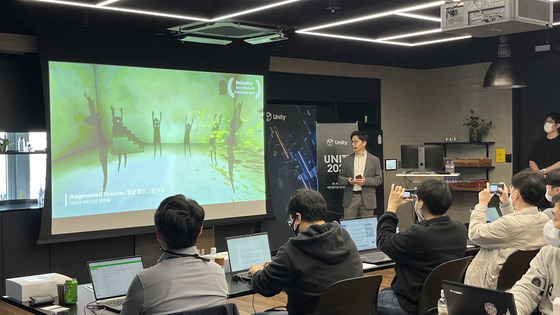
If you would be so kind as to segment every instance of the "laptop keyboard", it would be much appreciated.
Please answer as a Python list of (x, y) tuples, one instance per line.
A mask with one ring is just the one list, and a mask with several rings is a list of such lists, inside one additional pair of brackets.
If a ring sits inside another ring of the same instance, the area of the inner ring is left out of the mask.
[(380, 252), (373, 252), (360, 254), (361, 257), (363, 262), (370, 263), (376, 263), (380, 262), (389, 261), (392, 259), (384, 253), (379, 251)]
[(108, 306), (115, 307), (122, 306), (125, 300), (123, 299), (118, 299), (116, 300), (112, 300), (104, 302), (104, 304)]

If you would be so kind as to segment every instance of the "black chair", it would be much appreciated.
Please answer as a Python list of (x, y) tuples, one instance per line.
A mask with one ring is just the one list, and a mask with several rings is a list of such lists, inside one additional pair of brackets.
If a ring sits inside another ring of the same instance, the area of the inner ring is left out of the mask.
[(239, 315), (239, 311), (235, 303), (225, 303), (227, 304), (222, 304), (208, 307), (195, 309), (176, 313), (170, 314), (171, 315)]
[(497, 290), (501, 290), (504, 291), (509, 289), (526, 273), (530, 266), (530, 262), (536, 255), (540, 249), (525, 251), (517, 251), (510, 255), (507, 259), (502, 268), (498, 277)]
[(359, 277), (341, 280), (332, 284), (323, 291), (315, 308), (314, 315), (345, 315), (349, 314), (356, 315), (377, 315), (377, 298), (382, 279), (382, 275), (371, 275), (369, 276)]
[(443, 263), (434, 268), (425, 280), (420, 297), (418, 314), (437, 314), (437, 302), (441, 296), (442, 285), (440, 280), (447, 280), (457, 282), (462, 282), (466, 270), (473, 257), (474, 256), (469, 256), (452, 260)]

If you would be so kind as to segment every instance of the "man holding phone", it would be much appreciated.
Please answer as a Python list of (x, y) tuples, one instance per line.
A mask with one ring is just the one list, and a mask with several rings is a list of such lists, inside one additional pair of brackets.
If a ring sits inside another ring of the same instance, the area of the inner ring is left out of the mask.
[(338, 181), (340, 185), (345, 185), (345, 189), (343, 198), (344, 218), (350, 218), (372, 216), (374, 215), (374, 211), (377, 207), (376, 192), (376, 187), (383, 183), (382, 172), (379, 159), (365, 150), (369, 136), (365, 131), (354, 131), (351, 135), (353, 153), (343, 159), (341, 170), (338, 177)]

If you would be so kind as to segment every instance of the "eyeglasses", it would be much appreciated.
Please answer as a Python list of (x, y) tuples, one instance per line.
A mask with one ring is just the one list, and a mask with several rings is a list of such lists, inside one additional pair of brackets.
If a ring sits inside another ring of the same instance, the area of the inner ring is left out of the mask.
[(286, 224), (291, 227), (292, 227), (293, 223), (291, 218), (290, 217), (287, 221), (286, 219)]
[(354, 140), (353, 139), (352, 144), (358, 144), (362, 142), (363, 141), (358, 140)]
[(555, 124), (557, 123), (553, 120), (546, 120), (544, 121), (542, 122), (544, 123), (548, 123)]

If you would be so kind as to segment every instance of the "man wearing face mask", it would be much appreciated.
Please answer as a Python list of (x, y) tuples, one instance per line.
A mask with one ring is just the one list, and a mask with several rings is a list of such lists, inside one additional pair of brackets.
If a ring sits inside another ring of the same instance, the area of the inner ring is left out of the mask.
[(498, 193), (501, 203), (500, 207), (504, 215), (489, 224), (486, 220), (486, 214), (490, 200), (493, 196), (490, 192), (488, 183), (487, 188), (479, 193), (479, 201), (471, 214), (469, 228), (469, 236), (470, 240), (481, 247), (479, 251), (467, 269), (465, 277), (466, 284), (492, 289), (496, 289), (498, 277), (504, 263), (511, 254), (519, 250), (532, 250), (541, 248), (546, 242), (541, 232), (545, 224), (549, 219), (547, 215), (538, 211), (536, 204), (543, 199), (546, 189), (545, 179), (540, 173), (527, 169), (516, 174), (512, 179), (512, 185), (509, 199), (508, 190), (505, 185), (503, 189), (498, 188)]
[(336, 221), (325, 223), (327, 204), (320, 192), (307, 189), (300, 189), (293, 193), (288, 204), (287, 210), (289, 217), (288, 224), (296, 236), (290, 238), (278, 251), (273, 260), (262, 265), (253, 265), (248, 272), (252, 275), (251, 282), (252, 288), (258, 293), (267, 297), (273, 296), (284, 290), (288, 297), (287, 309), (289, 314), (308, 314), (312, 313), (323, 290), (331, 284), (337, 281), (354, 277), (363, 276), (362, 262), (355, 244), (346, 230), (341, 227)]
[(552, 170), (560, 168), (560, 139), (558, 130), (560, 127), (560, 114), (556, 112), (552, 112), (547, 115), (544, 123), (543, 128), (546, 133), (546, 137), (540, 139), (535, 142), (529, 156), (529, 167), (533, 170), (541, 172), (543, 174), (547, 174)]
[[(546, 189), (545, 198), (548, 202), (552, 202), (552, 197), (560, 193), (560, 169), (555, 169), (548, 173), (546, 177)], [(553, 214), (553, 207), (549, 208), (543, 210), (543, 214), (544, 213), (552, 220)]]
[(388, 201), (387, 212), (380, 217), (377, 229), (377, 246), (395, 262), (395, 275), (390, 288), (383, 289), (378, 296), (378, 311), (379, 315), (390, 314), (416, 314), (423, 285), (430, 272), (441, 263), (457, 258), (464, 257), (466, 249), (466, 228), (462, 222), (452, 220), (445, 214), (453, 202), (453, 191), (449, 184), (443, 181), (435, 179), (427, 179), (420, 184), (416, 190), (415, 210), (417, 211), (420, 222), (406, 230), (396, 233), (398, 218), (396, 212), (398, 207), (408, 202), (403, 199), (404, 189), (399, 186), (392, 185)]
[(529, 315), (536, 307), (542, 314), (549, 315), (553, 314), (553, 302), (556, 297), (560, 297), (560, 210), (560, 195), (558, 194), (551, 198), (554, 204), (553, 219), (548, 221), (544, 226), (543, 233), (548, 245), (543, 247), (531, 262), (528, 270), (522, 278), (512, 287), (511, 291), (514, 295), (518, 315)]

